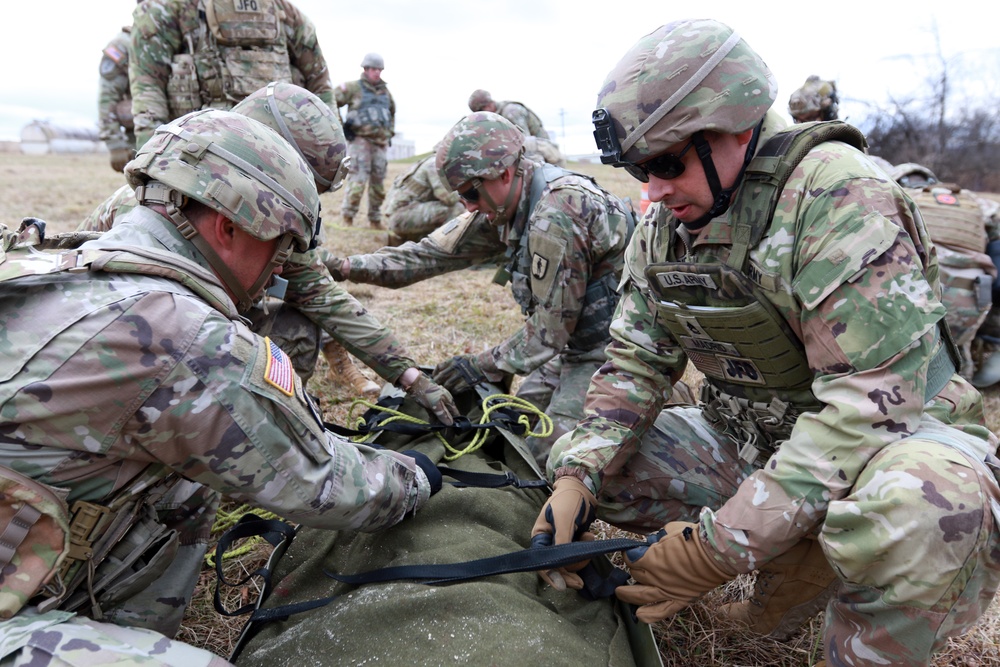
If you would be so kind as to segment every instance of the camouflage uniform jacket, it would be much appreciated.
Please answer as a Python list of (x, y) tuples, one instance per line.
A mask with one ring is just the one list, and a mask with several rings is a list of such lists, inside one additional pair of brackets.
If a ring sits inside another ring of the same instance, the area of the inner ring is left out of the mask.
[[(393, 383), (409, 368), (417, 366), (416, 362), (406, 355), (406, 349), (393, 333), (370, 314), (361, 303), (334, 280), (315, 249), (304, 253), (293, 253), (283, 268), (282, 277), (289, 281), (284, 299), (347, 348), (354, 355), (388, 381)], [(126, 184), (95, 209), (76, 230), (106, 232), (123, 216), (138, 205), (132, 188)]]
[(117, 148), (132, 149), (135, 143), (130, 110), (127, 118), (120, 117), (119, 103), (130, 104), (131, 99), (128, 75), (128, 52), (131, 26), (127, 26), (105, 47), (99, 68), (100, 74), (98, 108), (98, 118), (100, 137), (107, 145), (110, 151)]
[(497, 113), (513, 123), (529, 136), (541, 137), (547, 140), (550, 138), (544, 128), (540, 118), (532, 111), (521, 103), (512, 101), (496, 102)]
[[(750, 252), (751, 263), (772, 287), (765, 296), (803, 344), (812, 376), (811, 391), (821, 409), (803, 412), (775, 454), (739, 486), (737, 493), (716, 511), (702, 509), (701, 522), (711, 543), (735, 570), (746, 572), (784, 551), (822, 522), (830, 502), (846, 496), (866, 463), (882, 448), (914, 432), (925, 412), (925, 376), (943, 316), (936, 259), (916, 207), (904, 193), (858, 151), (838, 142), (826, 142), (812, 149), (790, 175), (764, 237)], [(658, 320), (643, 268), (654, 263), (679, 260), (700, 264), (725, 262), (732, 244), (729, 213), (714, 219), (695, 239), (683, 238), (667, 208), (653, 204), (627, 248), (623, 293), (612, 326), (607, 363), (592, 377), (583, 418), (560, 455), (548, 463), (555, 476), (575, 475), (600, 491), (603, 477), (616, 475), (634, 453), (671, 394), (671, 377), (678, 377), (688, 361), (683, 347)], [(981, 395), (956, 375), (926, 410), (938, 419), (987, 440)], [(744, 528), (749, 544), (727, 542), (719, 525)], [(768, 114), (762, 144), (781, 122), (773, 111)]]
[(447, 206), (452, 206), (458, 203), (459, 199), (457, 192), (452, 190), (442, 182), (435, 166), (434, 155), (430, 155), (417, 163), (395, 179), (393, 186), (388, 195), (384, 213), (388, 217), (401, 208), (413, 203), (438, 201)]
[[(257, 0), (263, 7), (276, 10), (280, 25), (270, 51), (260, 47), (242, 48), (238, 46), (227, 49), (219, 45), (206, 19), (206, 4), (223, 0), (147, 0), (134, 9), (129, 69), (137, 147), (149, 139), (156, 127), (192, 110), (209, 107), (229, 109), (248, 95), (272, 80), (287, 80), (310, 91), (332, 107), (333, 95), (327, 67), (313, 23), (288, 0)], [(174, 67), (191, 70), (185, 79), (171, 76)], [(190, 97), (189, 108), (178, 108), (181, 98)], [(230, 51), (237, 56), (230, 55), (227, 66), (226, 53)], [(193, 58), (191, 63), (180, 62), (185, 58)]]
[[(614, 284), (620, 275), (628, 233), (627, 205), (585, 176), (569, 172), (547, 184), (531, 211), (529, 194), (533, 174), (540, 164), (524, 159), (525, 170), (515, 217), (501, 232), (506, 235), (501, 246), (496, 240), (497, 230), (484, 221), (484, 216), (462, 217), (443, 226), (422, 241), (380, 250), (375, 254), (351, 257), (351, 280), (396, 287), (499, 257), (504, 245), (513, 270), (512, 292), (527, 316), (524, 326), (506, 341), (491, 350), (497, 369), (524, 376), (559, 354), (588, 352), (605, 344), (614, 302)], [(594, 295), (604, 283), (610, 288), (597, 300)], [(531, 268), (518, 272), (519, 257)], [(527, 249), (521, 242), (527, 234)]]
[[(69, 502), (79, 499), (100, 503), (123, 489), (128, 493), (135, 478), (174, 472), (237, 499), (259, 505), (293, 521), (324, 528), (374, 530), (394, 524), (429, 498), (428, 480), (409, 458), (344, 441), (326, 430), (285, 355), (248, 329), (203, 259), (168, 220), (146, 207), (137, 207), (101, 239), (82, 245), (81, 252), (115, 248), (164, 253), (188, 279), (183, 285), (167, 260), (155, 259), (131, 269), (50, 272), (56, 253), (10, 252), (0, 269), (0, 300), (4, 332), (0, 392), (0, 463), (45, 483), (69, 489)], [(292, 374), (287, 381), (277, 375), (281, 370)]]
[[(379, 146), (386, 146), (394, 135), (395, 114), (396, 110), (394, 101), (384, 80), (373, 83), (363, 77), (357, 80), (342, 83), (333, 90), (334, 103), (330, 106), (337, 108), (344, 106), (348, 107), (344, 128), (355, 136), (364, 138)], [(383, 112), (388, 108), (388, 118)]]

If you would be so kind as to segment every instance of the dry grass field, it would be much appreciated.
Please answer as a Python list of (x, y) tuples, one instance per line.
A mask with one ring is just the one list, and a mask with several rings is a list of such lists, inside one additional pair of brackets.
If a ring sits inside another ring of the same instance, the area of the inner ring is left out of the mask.
[[(418, 363), (431, 365), (454, 354), (479, 351), (500, 341), (519, 327), (523, 319), (508, 290), (491, 284), (493, 272), (469, 270), (395, 290), (346, 283), (349, 290), (386, 325), (393, 329)], [(14, 228), (24, 215), (46, 219), (52, 231), (69, 231), (125, 181), (122, 175), (112, 172), (104, 155), (33, 156), (0, 153), (0, 222)], [(717, 591), (670, 622), (655, 627), (665, 665), (728, 666), (732, 665), (809, 666), (822, 657), (821, 618), (816, 619), (787, 644), (756, 638), (719, 620), (712, 611), (718, 604), (741, 596), (752, 580), (745, 578)], [(195, 603), (189, 611), (179, 638), (227, 656), (242, 622), (221, 617), (211, 608), (215, 571), (205, 570)], [(941, 667), (1000, 666), (1000, 608), (996, 603), (974, 631), (954, 642), (932, 664)], [(341, 192), (322, 196), (328, 248), (340, 255), (372, 251), (384, 245), (387, 232), (368, 229), (364, 211), (359, 213), (355, 227), (342, 227), (339, 215)], [(345, 425), (353, 396), (329, 383), (322, 368), (311, 383), (310, 390), (321, 399), (327, 419)], [(639, 185), (621, 171), (598, 165), (576, 164), (571, 167), (597, 177), (602, 184), (617, 195), (631, 197), (638, 209)], [(260, 554), (227, 563), (231, 578), (241, 578), (259, 565)], [(987, 392), (990, 427), (1000, 428), (1000, 389)], [(235, 608), (254, 598), (254, 590), (246, 587), (229, 593), (229, 608)], [(406, 166), (390, 163), (389, 181)], [(365, 374), (378, 380), (369, 369)]]

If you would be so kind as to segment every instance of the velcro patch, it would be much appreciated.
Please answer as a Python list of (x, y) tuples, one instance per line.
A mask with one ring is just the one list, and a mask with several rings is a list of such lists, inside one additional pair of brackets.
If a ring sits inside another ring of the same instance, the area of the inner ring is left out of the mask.
[(566, 251), (566, 242), (561, 238), (531, 229), (528, 246), (531, 254), (531, 263), (529, 269), (531, 276), (531, 290), (535, 298), (542, 303), (546, 303), (551, 294), (558, 272), (559, 265), (562, 261)]
[(295, 372), (289, 357), (270, 338), (265, 337), (265, 343), (268, 349), (268, 356), (264, 373), (264, 381), (275, 387), (286, 395), (290, 396), (294, 395), (294, 386)]
[(939, 204), (949, 206), (958, 206), (959, 204), (958, 200), (953, 194), (949, 193), (935, 193), (934, 196), (935, 201)]
[(531, 266), (531, 273), (532, 277), (538, 280), (544, 279), (547, 272), (549, 263), (548, 259), (535, 252), (532, 257)]

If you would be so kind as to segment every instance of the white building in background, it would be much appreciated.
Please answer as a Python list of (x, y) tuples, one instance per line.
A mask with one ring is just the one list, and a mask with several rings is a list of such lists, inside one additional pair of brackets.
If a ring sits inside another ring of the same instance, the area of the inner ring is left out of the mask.
[(391, 145), (387, 150), (387, 160), (391, 161), (409, 158), (415, 156), (415, 141), (404, 139), (401, 133), (397, 133), (391, 140)]
[(82, 153), (99, 152), (107, 150), (104, 144), (100, 139), (97, 128), (78, 127), (58, 125), (49, 121), (36, 120), (22, 128), (20, 137), (21, 153), (35, 155), (54, 153)]

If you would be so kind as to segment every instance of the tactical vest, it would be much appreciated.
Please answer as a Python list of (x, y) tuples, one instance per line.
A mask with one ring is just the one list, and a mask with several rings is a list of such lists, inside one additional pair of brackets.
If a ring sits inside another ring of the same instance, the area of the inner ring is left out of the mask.
[[(574, 350), (589, 351), (607, 342), (609, 326), (620, 296), (617, 290), (618, 277), (610, 271), (599, 276), (592, 276), (588, 283), (580, 316), (568, 344)], [(501, 285), (510, 280), (513, 297), (526, 316), (535, 311), (531, 277), (540, 273), (540, 267), (533, 266), (534, 258), (530, 249), (531, 230), (529, 225), (513, 250), (509, 248), (507, 253), (508, 261), (505, 267), (499, 270), (494, 281)], [(566, 175), (581, 175), (547, 163), (535, 169), (532, 178), (527, 211), (530, 216), (548, 184)], [(634, 231), (635, 219), (631, 210), (624, 210), (627, 220), (626, 244)], [(592, 178), (583, 176), (589, 180), (596, 185)]]
[(345, 125), (355, 129), (365, 126), (372, 126), (380, 128), (389, 128), (392, 123), (390, 108), (390, 97), (385, 87), (381, 87), (381, 94), (363, 79), (361, 79), (361, 97), (360, 104), (355, 108), (349, 109), (345, 122)]
[[(759, 244), (770, 224), (784, 184), (796, 166), (813, 147), (828, 141), (841, 141), (864, 151), (867, 143), (859, 130), (841, 121), (799, 124), (772, 137), (752, 159), (729, 210), (734, 240), (726, 265), (669, 262), (647, 265), (645, 273), (659, 320), (674, 336), (696, 368), (706, 376), (701, 396), (705, 418), (740, 446), (740, 457), (760, 466), (790, 434), (799, 414), (823, 408), (811, 390), (813, 378), (803, 344), (774, 306), (767, 293), (779, 289), (763, 271), (750, 262), (750, 250)], [(952, 375), (957, 354), (952, 345), (943, 345), (928, 373), (928, 400), (938, 393)]]
[[(100, 611), (130, 598), (162, 575), (172, 561), (178, 545), (177, 533), (160, 524), (154, 504), (180, 479), (163, 466), (150, 465), (139, 479), (100, 504), (79, 500), (66, 507), (66, 491), (28, 478), (0, 465), (0, 570), (19, 575), (0, 577), (0, 618), (9, 618), (31, 601), (42, 612), (57, 608), (72, 611), (83, 608)], [(151, 275), (169, 279), (156, 285), (157, 290), (198, 296), (231, 319), (238, 317), (234, 307), (215, 277), (205, 269), (176, 254), (152, 248), (131, 247), (80, 249), (56, 253), (29, 251), (0, 254), (0, 282), (35, 275), (85, 271)], [(7, 373), (0, 377), (0, 388), (50, 339), (42, 336), (35, 347), (18, 351), (19, 360), (11, 360)], [(66, 307), (64, 315), (66, 327), (101, 304), (93, 299)], [(14, 248), (15, 235), (4, 232), (3, 249)], [(105, 298), (119, 301), (129, 288), (125, 285)], [(6, 401), (17, 388), (7, 383), (8, 391), (0, 390), (0, 401)], [(132, 282), (136, 290), (146, 289)]]
[(926, 186), (917, 191), (909, 190), (920, 212), (929, 235), (934, 243), (947, 246), (958, 251), (966, 251), (976, 253), (984, 253), (988, 240), (983, 214), (977, 201), (957, 185), (940, 183)]
[(199, 15), (204, 17), (205, 22), (194, 35), (183, 35), (188, 51), (174, 55), (167, 93), (171, 117), (175, 118), (198, 109), (211, 107), (227, 109), (272, 81), (293, 81), (293, 75), (283, 23), (285, 14), (276, 0), (202, 0), (199, 4)]

